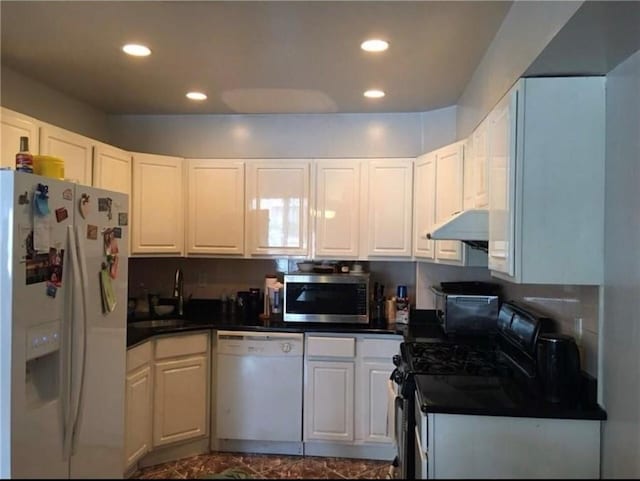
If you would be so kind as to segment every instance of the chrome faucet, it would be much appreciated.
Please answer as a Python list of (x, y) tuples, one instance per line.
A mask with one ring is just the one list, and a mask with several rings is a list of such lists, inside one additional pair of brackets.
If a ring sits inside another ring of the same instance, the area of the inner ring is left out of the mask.
[(184, 305), (183, 282), (183, 274), (181, 268), (177, 268), (175, 274), (173, 297), (177, 299), (177, 315), (182, 316), (184, 315)]

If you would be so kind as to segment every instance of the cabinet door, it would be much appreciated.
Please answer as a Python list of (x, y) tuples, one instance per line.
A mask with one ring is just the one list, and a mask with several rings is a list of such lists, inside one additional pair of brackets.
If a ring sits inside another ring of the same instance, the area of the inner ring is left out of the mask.
[(475, 208), (475, 150), (473, 142), (473, 135), (472, 135), (464, 141), (463, 173), (463, 209), (465, 210)]
[(16, 154), (20, 149), (20, 137), (25, 136), (29, 138), (29, 149), (32, 155), (39, 153), (38, 134), (38, 125), (37, 120), (2, 107), (0, 114), (0, 167), (8, 167), (15, 168), (15, 158)]
[(471, 191), (474, 197), (472, 207), (487, 209), (489, 204), (489, 190), (488, 159), (487, 118), (476, 128), (472, 135), (473, 161), (473, 179)]
[(150, 450), (152, 438), (152, 397), (151, 366), (148, 364), (128, 374), (126, 378), (126, 400), (125, 423), (125, 466), (130, 466)]
[(427, 234), (430, 230), (435, 220), (436, 158), (435, 153), (430, 153), (419, 156), (416, 160), (415, 167), (414, 194), (413, 202), (414, 204), (414, 256), (425, 259), (434, 259), (435, 255), (434, 245), (434, 241), (427, 238)]
[(186, 159), (187, 167), (187, 254), (244, 254), (244, 160)]
[(183, 255), (184, 233), (183, 224), (184, 220), (183, 197), (183, 167), (181, 158), (149, 154), (143, 154), (135, 153), (133, 158), (132, 225), (131, 229), (132, 241), (132, 254), (156, 254)]
[(58, 157), (64, 160), (64, 175), (66, 179), (85, 185), (92, 185), (92, 164), (93, 154), (92, 149), (95, 142), (91, 139), (69, 131), (53, 126), (45, 124), (40, 128), (40, 153), (44, 155), (49, 155)]
[(362, 391), (359, 396), (362, 401), (360, 404), (362, 411), (360, 413), (363, 431), (362, 432), (364, 442), (383, 443), (388, 443), (392, 442), (392, 427), (388, 421), (389, 409), (389, 404), (388, 381), (393, 367), (390, 362), (376, 361), (364, 361), (362, 364), (362, 377), (363, 382), (360, 388)]
[(305, 441), (313, 440), (354, 441), (354, 363), (347, 361), (307, 361), (305, 367), (305, 385), (304, 408)]
[(153, 443), (154, 447), (198, 437), (207, 434), (207, 367), (206, 356), (195, 356), (190, 358), (170, 359), (155, 363), (155, 376), (153, 426)]
[[(464, 147), (462, 142), (458, 142), (436, 151), (436, 160), (437, 164), (436, 177), (435, 223), (440, 223), (450, 218), (453, 214), (462, 210), (463, 198), (462, 185)], [(461, 241), (438, 240), (435, 245), (437, 260), (462, 262), (462, 256)]]
[(368, 215), (367, 222), (368, 256), (382, 256), (405, 257), (411, 256), (411, 223), (413, 167), (412, 159), (376, 159), (367, 162), (368, 185)]
[(131, 191), (131, 183), (132, 157), (130, 153), (121, 149), (101, 143), (96, 143), (93, 154), (93, 186), (109, 190), (125, 193), (130, 195)]
[(515, 228), (514, 224), (515, 210), (515, 165), (516, 159), (515, 146), (516, 111), (519, 91), (516, 89), (511, 91), (500, 101), (490, 114), (489, 120), (490, 124), (488, 136), (489, 146), (489, 166), (490, 170), (489, 183), (489, 230), (488, 267), (493, 270), (513, 276), (515, 272), (514, 245)]
[(360, 181), (361, 161), (350, 159), (336, 159), (334, 160), (316, 160), (316, 180), (315, 239), (315, 253), (319, 256), (326, 256), (334, 258), (358, 257), (360, 218)]
[(310, 185), (310, 160), (289, 159), (280, 161), (264, 160), (251, 161), (247, 166), (247, 234), (249, 238), (249, 253), (253, 255), (292, 255), (309, 256), (308, 242)]

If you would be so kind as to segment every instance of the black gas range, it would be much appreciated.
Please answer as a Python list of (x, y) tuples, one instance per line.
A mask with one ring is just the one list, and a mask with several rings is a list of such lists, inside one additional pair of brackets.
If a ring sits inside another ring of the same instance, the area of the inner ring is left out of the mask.
[[(395, 412), (398, 453), (396, 477), (414, 479), (415, 451), (416, 397), (419, 403), (418, 411), (492, 415), (562, 417), (585, 416), (584, 406), (596, 404), (593, 398), (586, 402), (576, 346), (565, 336), (553, 333), (556, 326), (553, 320), (520, 304), (506, 302), (501, 305), (494, 328), (471, 336), (442, 334), (431, 338), (420, 338), (403, 342), (400, 347), (400, 354), (392, 359), (396, 367), (390, 378), (398, 385)], [(586, 414), (596, 417), (603, 416), (603, 410), (595, 409)], [(556, 359), (556, 365), (550, 366), (547, 358)], [(548, 349), (557, 350), (547, 354)], [(592, 393), (595, 399), (595, 384)]]

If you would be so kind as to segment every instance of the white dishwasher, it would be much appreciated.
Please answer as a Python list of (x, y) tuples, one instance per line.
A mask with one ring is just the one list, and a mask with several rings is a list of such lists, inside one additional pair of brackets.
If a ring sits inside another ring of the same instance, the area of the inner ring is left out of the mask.
[(269, 441), (283, 441), (302, 442), (303, 346), (303, 334), (291, 333), (236, 331), (217, 331), (216, 434), (219, 439)]

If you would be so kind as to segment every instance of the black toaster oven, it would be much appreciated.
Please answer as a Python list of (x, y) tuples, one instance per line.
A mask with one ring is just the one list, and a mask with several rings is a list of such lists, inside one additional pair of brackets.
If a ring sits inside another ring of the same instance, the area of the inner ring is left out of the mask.
[(435, 296), (435, 303), (437, 316), (445, 334), (474, 335), (485, 335), (497, 331), (497, 320), (500, 307), (500, 297), (501, 287), (497, 284), (478, 282), (444, 282), (437, 286), (431, 286)]

